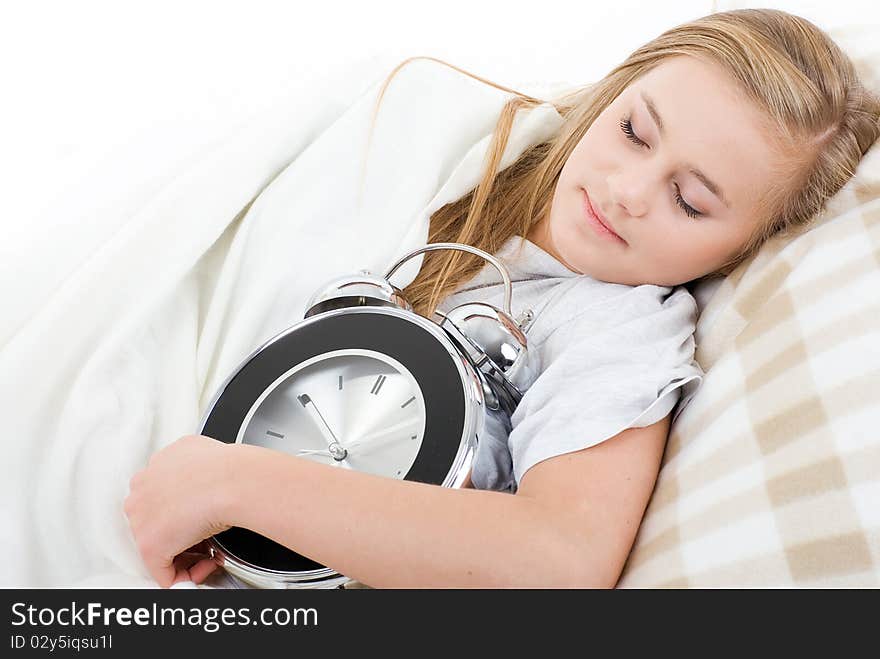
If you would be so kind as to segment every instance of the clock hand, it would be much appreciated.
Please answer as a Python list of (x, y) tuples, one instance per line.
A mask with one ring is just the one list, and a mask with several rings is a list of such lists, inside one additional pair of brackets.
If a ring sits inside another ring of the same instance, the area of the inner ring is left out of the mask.
[(417, 424), (417, 420), (410, 419), (388, 427), (384, 428), (369, 434), (365, 435), (347, 445), (347, 448), (350, 450), (368, 443), (373, 446), (377, 446), (386, 442), (382, 440), (394, 439), (398, 437), (396, 433)]
[(327, 457), (333, 457), (328, 450), (320, 449), (321, 450), (303, 449), (299, 450), (295, 453), (296, 456), (309, 455), (321, 455)]
[(301, 404), (312, 417), (318, 427), (321, 431), (324, 438), (328, 445), (329, 453), (335, 460), (340, 461), (345, 459), (348, 453), (345, 447), (341, 445), (324, 418), (311, 399), (307, 394), (302, 394), (296, 397)]
[[(324, 457), (334, 457), (329, 451), (325, 450), (302, 449), (296, 452), (293, 456), (298, 457), (310, 455), (320, 455)], [(349, 463), (345, 460), (337, 460), (337, 464), (334, 466), (343, 467), (349, 469), (353, 469)]]

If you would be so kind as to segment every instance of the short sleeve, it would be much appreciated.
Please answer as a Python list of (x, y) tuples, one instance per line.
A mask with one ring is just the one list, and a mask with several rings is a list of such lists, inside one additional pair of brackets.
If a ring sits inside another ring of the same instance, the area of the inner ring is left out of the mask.
[(698, 312), (696, 301), (684, 287), (677, 287), (664, 299), (632, 298), (618, 307), (605, 323), (576, 318), (554, 332), (541, 349), (543, 362), (541, 373), (527, 391), (512, 417), (508, 441), (516, 487), (530, 467), (546, 459), (596, 445), (630, 427), (645, 427), (662, 419), (680, 402), (676, 416), (695, 393), (704, 375), (694, 357), (695, 348), (694, 333)]

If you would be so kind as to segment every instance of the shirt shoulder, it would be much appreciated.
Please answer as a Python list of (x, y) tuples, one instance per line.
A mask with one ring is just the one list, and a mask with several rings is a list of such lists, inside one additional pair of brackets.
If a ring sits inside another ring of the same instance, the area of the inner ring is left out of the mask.
[(609, 349), (637, 348), (642, 352), (662, 349), (660, 344), (694, 333), (699, 312), (696, 301), (686, 288), (651, 285), (630, 286), (597, 281), (587, 276), (581, 276), (568, 283), (559, 284), (567, 288), (555, 301), (551, 301), (536, 315), (530, 337), (531, 344), (555, 354), (573, 343), (584, 341), (603, 341)]
[(696, 301), (685, 287), (634, 287), (566, 320), (550, 331), (543, 342), (533, 347), (540, 360), (538, 374), (511, 418), (512, 427), (508, 442), (512, 457), (513, 479), (516, 485), (531, 466), (545, 459), (598, 444), (630, 427), (644, 427), (659, 420), (672, 411), (676, 417), (693, 395), (705, 375), (694, 358), (695, 345), (693, 336), (698, 313)]

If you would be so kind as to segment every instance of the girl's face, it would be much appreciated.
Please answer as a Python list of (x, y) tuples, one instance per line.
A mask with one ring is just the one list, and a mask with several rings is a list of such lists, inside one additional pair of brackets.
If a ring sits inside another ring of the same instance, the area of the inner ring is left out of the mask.
[[(678, 56), (665, 60), (630, 85), (597, 118), (573, 150), (560, 173), (549, 214), (533, 227), (527, 237), (571, 269), (599, 280), (630, 285), (651, 284), (673, 286), (694, 280), (718, 268), (739, 249), (759, 222), (756, 204), (773, 183), (779, 158), (769, 144), (759, 111), (748, 101), (719, 67), (688, 56)], [(616, 236), (600, 230), (591, 218), (590, 205)]]

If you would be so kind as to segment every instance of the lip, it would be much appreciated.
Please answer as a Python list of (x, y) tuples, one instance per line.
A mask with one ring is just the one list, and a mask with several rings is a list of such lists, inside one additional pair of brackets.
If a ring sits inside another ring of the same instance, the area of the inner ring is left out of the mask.
[(617, 234), (601, 219), (593, 207), (586, 189), (582, 189), (584, 194), (584, 212), (589, 224), (594, 228), (598, 234), (615, 241), (627, 244), (621, 237)]

